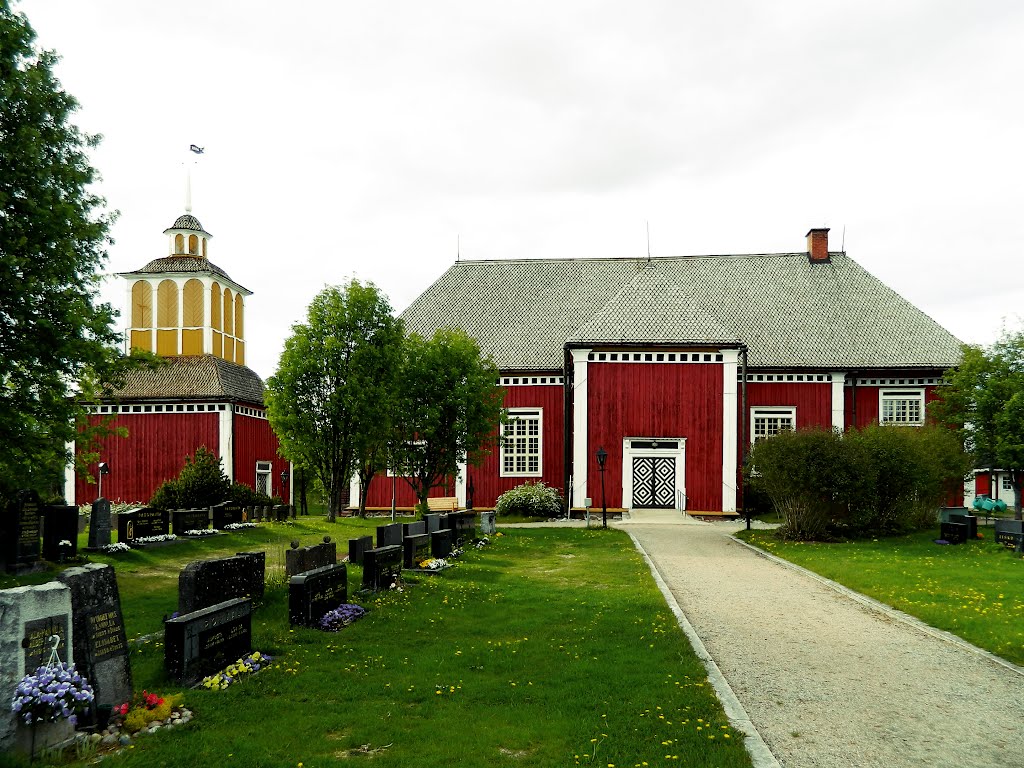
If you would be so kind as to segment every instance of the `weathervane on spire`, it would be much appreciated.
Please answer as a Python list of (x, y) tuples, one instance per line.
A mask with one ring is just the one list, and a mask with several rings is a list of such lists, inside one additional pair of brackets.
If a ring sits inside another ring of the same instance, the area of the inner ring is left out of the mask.
[[(185, 207), (186, 213), (191, 213), (191, 170), (190, 166), (186, 166), (186, 184)], [(190, 144), (189, 150), (196, 155), (202, 155), (205, 149), (194, 144)], [(193, 159), (193, 164), (196, 162)]]

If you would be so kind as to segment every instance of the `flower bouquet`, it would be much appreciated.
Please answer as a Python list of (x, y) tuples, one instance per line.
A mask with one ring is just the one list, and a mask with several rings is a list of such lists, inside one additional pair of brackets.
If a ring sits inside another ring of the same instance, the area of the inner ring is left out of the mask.
[(21, 721), (30, 725), (39, 722), (53, 722), (66, 718), (73, 726), (77, 721), (77, 715), (94, 700), (94, 692), (87, 680), (76, 671), (73, 664), (59, 663), (37, 668), (34, 673), (26, 674), (19, 683), (15, 691), (11, 707)]
[(434, 571), (439, 571), (449, 567), (449, 563), (444, 558), (430, 558), (419, 562), (418, 565), (419, 569)]
[(366, 614), (366, 610), (359, 605), (351, 604), (343, 604), (337, 608), (330, 611), (321, 618), (318, 624), (319, 629), (326, 631), (331, 631), (336, 632), (348, 625), (361, 618)]
[(247, 656), (239, 659), (224, 670), (208, 677), (204, 678), (201, 682), (202, 687), (213, 690), (222, 690), (234, 683), (251, 675), (268, 666), (273, 659), (271, 656), (255, 651)]

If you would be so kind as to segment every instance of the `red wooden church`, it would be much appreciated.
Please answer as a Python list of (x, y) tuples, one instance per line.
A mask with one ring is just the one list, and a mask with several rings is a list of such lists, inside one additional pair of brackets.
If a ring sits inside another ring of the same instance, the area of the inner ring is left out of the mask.
[[(125, 427), (129, 436), (107, 438), (100, 448), (100, 460), (110, 467), (111, 472), (103, 477), (103, 496), (113, 500), (146, 502), (161, 483), (178, 475), (187, 456), (204, 446), (219, 456), (228, 478), (289, 501), (289, 464), (278, 455), (278, 442), (267, 420), (263, 399), (263, 381), (245, 365), (245, 301), (252, 293), (207, 259), (211, 236), (189, 211), (163, 232), (168, 236), (168, 255), (151, 261), (140, 269), (119, 275), (127, 281), (126, 345), (161, 355), (167, 363), (156, 370), (136, 371), (110, 399), (92, 408), (94, 421), (115, 415), (114, 425)], [(88, 503), (97, 497), (98, 488), (68, 469), (65, 492), (67, 503)]]
[[(480, 467), (464, 467), (452, 490), (464, 505), (470, 483), (476, 508), (492, 506), (499, 494), (529, 479), (565, 489), (573, 508), (602, 504), (597, 449), (605, 449), (605, 495), (609, 508), (661, 507), (720, 514), (737, 512), (743, 446), (786, 429), (816, 426), (842, 429), (879, 422), (911, 426), (922, 424), (942, 372), (959, 361), (959, 341), (842, 252), (828, 251), (828, 228), (809, 231), (806, 251), (790, 253), (644, 258), (463, 261), (455, 264), (402, 314), (408, 329), (428, 336), (445, 325), (463, 328), (499, 366), (509, 415), (508, 438)], [(369, 506), (390, 506), (392, 485), (378, 480), (371, 487)], [(411, 506), (414, 498), (405, 483), (398, 483), (398, 506)]]

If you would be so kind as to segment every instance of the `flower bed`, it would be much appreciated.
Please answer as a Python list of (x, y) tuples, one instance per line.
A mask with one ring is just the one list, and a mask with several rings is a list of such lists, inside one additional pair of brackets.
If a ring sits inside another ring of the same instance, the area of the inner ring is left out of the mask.
[(123, 542), (117, 542), (113, 543), (107, 544), (102, 547), (104, 553), (111, 554), (123, 553), (131, 551), (131, 547), (127, 544)]
[(217, 529), (192, 529), (184, 532), (183, 536), (190, 537), (198, 537), (216, 535), (221, 532)]
[(175, 541), (178, 537), (174, 534), (165, 534), (161, 535), (140, 537), (133, 540), (133, 543), (140, 544), (144, 544), (159, 543)]
[(254, 650), (250, 655), (239, 659), (224, 670), (201, 680), (201, 687), (213, 690), (224, 690), (232, 684), (248, 677), (269, 665), (273, 658)]
[(236, 523), (229, 523), (224, 525), (224, 530), (238, 530), (243, 529), (254, 528), (258, 527), (258, 524), (253, 522), (240, 522)]
[(359, 605), (351, 604), (343, 604), (337, 608), (330, 611), (320, 619), (318, 626), (321, 630), (337, 632), (344, 627), (365, 616), (366, 610)]
[(418, 567), (423, 570), (438, 571), (450, 567), (448, 561), (442, 558), (430, 558), (419, 562)]

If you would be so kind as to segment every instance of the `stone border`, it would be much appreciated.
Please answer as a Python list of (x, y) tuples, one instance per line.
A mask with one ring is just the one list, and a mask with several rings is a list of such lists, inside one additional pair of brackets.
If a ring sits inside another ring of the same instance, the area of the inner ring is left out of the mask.
[(636, 537), (631, 532), (627, 531), (634, 545), (650, 569), (652, 575), (667, 604), (707, 672), (709, 681), (712, 685), (729, 720), (731, 726), (745, 735), (744, 744), (755, 768), (781, 768), (780, 764), (769, 748), (704, 644), (678, 604), (655, 564)]
[(962, 638), (951, 633), (931, 626), (919, 619), (863, 594), (855, 591), (805, 568), (763, 550), (728, 533), (731, 540), (747, 548), (756, 554), (791, 570), (802, 574), (840, 594), (853, 600), (868, 608), (909, 626), (925, 634), (939, 639), (982, 657), (1018, 675), (1024, 676), (1024, 668), (970, 643)]

